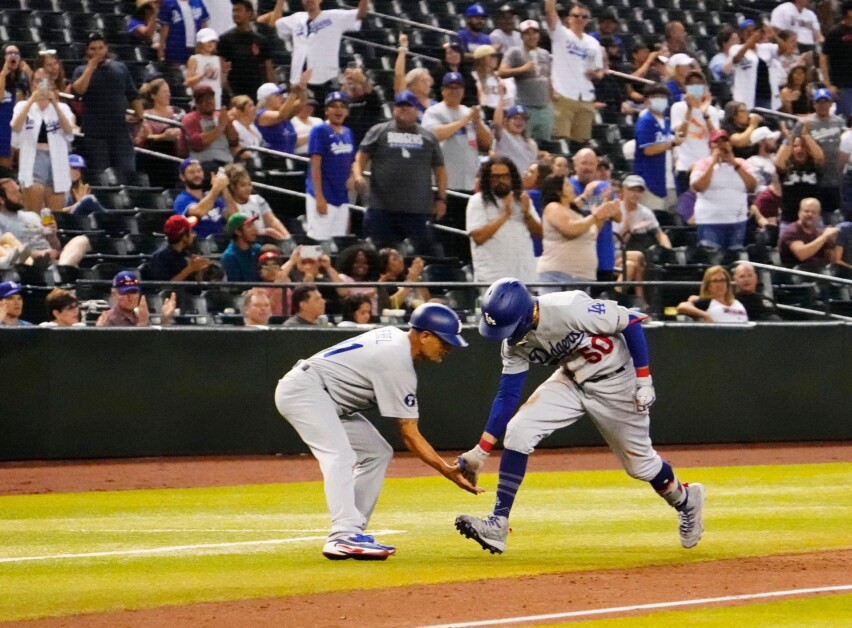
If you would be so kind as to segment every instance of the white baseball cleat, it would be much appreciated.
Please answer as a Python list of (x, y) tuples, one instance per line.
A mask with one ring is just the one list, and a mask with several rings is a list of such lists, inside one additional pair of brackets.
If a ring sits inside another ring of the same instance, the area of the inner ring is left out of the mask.
[(705, 500), (705, 490), (703, 485), (699, 483), (694, 483), (687, 486), (688, 495), (686, 503), (682, 510), (678, 510), (680, 539), (683, 548), (691, 548), (697, 545), (702, 536), (704, 530), (703, 517), (703, 511)]
[(455, 521), (455, 526), (460, 533), (467, 538), (475, 540), (483, 549), (488, 550), (492, 553), (501, 553), (505, 550), (507, 537), (509, 530), (507, 517), (491, 515), (485, 518), (480, 518), (467, 515), (458, 515)]
[(395, 553), (395, 547), (378, 543), (372, 536), (363, 534), (354, 534), (331, 540), (326, 543), (323, 549), (323, 555), (330, 560), (344, 560), (350, 558), (357, 560), (385, 560), (389, 556)]

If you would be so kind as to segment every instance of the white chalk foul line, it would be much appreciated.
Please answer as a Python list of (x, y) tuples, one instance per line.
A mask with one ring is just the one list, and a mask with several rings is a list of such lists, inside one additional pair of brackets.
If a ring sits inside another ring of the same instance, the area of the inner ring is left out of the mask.
[(852, 590), (852, 585), (839, 585), (825, 587), (797, 589), (749, 594), (668, 602), (604, 608), (588, 610), (489, 620), (424, 626), (420, 628), (464, 628), (482, 626), (492, 626), (528, 622), (570, 618), (617, 613), (623, 613), (716, 603), (770, 598), (817, 593), (847, 591)]
[[(161, 547), (68, 554), (59, 554), (35, 556), (11, 557), (0, 557), (0, 563), (11, 563), (70, 559), (98, 558), (102, 557), (164, 554), (182, 552), (191, 552), (198, 550), (219, 549), (282, 544), (326, 540), (327, 535), (313, 536), (295, 537), (283, 539), (271, 539), (252, 541), (165, 546)], [(405, 533), (404, 531), (396, 530), (378, 530), (372, 534), (386, 536)]]

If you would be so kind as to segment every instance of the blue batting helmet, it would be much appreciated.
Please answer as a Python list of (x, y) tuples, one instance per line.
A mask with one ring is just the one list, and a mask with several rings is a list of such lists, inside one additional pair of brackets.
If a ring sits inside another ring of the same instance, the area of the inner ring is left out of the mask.
[(456, 313), (450, 308), (444, 305), (435, 303), (426, 303), (417, 307), (412, 314), (409, 321), (410, 326), (420, 331), (429, 331), (451, 345), (462, 347), (468, 346), (467, 342), (461, 337), (462, 323)]
[(482, 336), (492, 340), (510, 339), (510, 343), (520, 340), (531, 328), (533, 319), (534, 301), (523, 282), (514, 278), (502, 278), (491, 285), (486, 292), (481, 303), (482, 318), (479, 323), (479, 331)]

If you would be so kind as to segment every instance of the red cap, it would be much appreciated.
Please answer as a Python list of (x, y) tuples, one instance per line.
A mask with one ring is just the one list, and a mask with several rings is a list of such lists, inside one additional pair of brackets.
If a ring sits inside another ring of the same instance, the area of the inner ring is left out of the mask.
[(259, 256), (258, 261), (258, 265), (262, 266), (269, 262), (280, 263), (283, 257), (280, 253), (273, 251), (266, 251)]
[(723, 129), (718, 129), (711, 132), (709, 137), (709, 141), (712, 142), (716, 141), (721, 138), (730, 139), (729, 133)]
[(169, 217), (164, 224), (163, 230), (167, 237), (171, 241), (178, 241), (184, 234), (189, 232), (193, 228), (197, 222), (197, 218), (193, 216), (189, 218), (177, 214)]

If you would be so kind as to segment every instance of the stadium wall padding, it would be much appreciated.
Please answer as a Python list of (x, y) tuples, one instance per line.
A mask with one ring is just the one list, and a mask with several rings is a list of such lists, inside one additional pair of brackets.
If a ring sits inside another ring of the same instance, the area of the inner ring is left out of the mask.
[[(307, 452), (291, 427), (277, 414), (272, 396), (277, 381), (297, 360), (356, 334), (351, 330), (215, 329), (59, 329), (4, 329), (0, 334), (0, 460), (15, 460), (197, 455), (239, 455)], [(748, 328), (674, 324), (646, 328), (658, 400), (652, 409), (652, 435), (656, 444), (735, 443), (783, 441), (846, 440), (852, 437), (852, 324), (766, 324)], [(454, 349), (444, 364), (418, 363), (421, 431), (437, 449), (466, 449), (476, 442), (487, 417), (500, 372), (499, 346), (482, 339), (473, 328), (464, 330), (468, 349)], [(604, 444), (588, 418), (549, 437), (542, 446), (572, 446)], [(532, 366), (523, 398), (552, 373), (553, 367)], [(369, 414), (396, 449), (402, 449), (393, 421)]]

